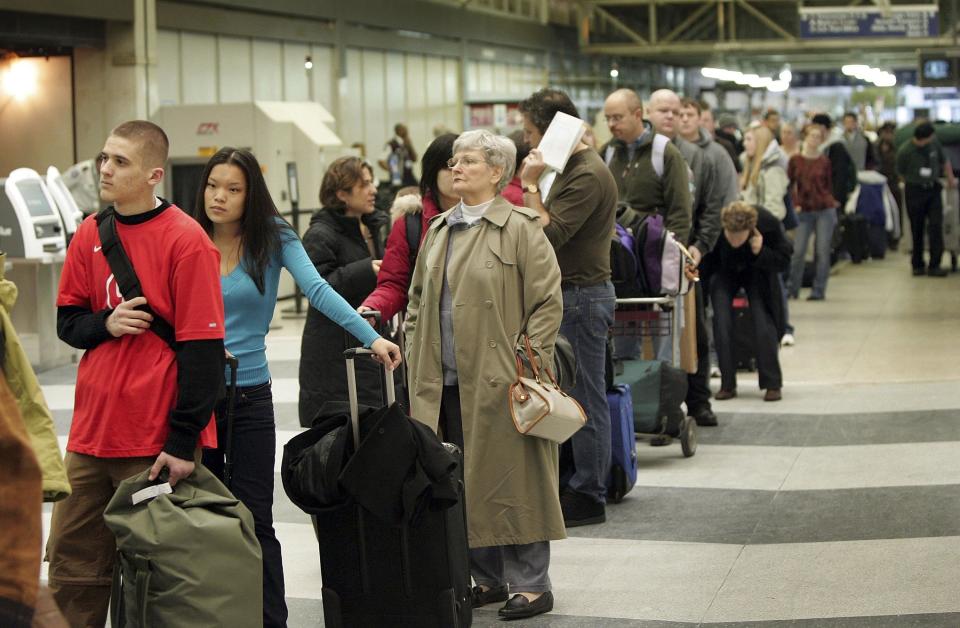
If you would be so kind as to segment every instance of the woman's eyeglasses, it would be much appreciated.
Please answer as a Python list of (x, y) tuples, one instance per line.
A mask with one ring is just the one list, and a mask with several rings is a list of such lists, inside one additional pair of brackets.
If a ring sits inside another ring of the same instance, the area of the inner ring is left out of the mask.
[(451, 169), (460, 164), (464, 167), (469, 167), (477, 164), (484, 163), (484, 160), (468, 155), (469, 156), (456, 157), (452, 158), (447, 161), (447, 167)]

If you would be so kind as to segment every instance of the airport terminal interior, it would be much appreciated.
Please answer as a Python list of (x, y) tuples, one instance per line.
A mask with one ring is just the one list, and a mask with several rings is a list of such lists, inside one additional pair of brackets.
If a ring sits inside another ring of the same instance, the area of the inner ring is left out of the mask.
[[(0, 0), (0, 250), (6, 253), (4, 273), (20, 292), (10, 316), (52, 415), (61, 454), (67, 450), (82, 353), (57, 339), (57, 295), (67, 247), (83, 218), (101, 210), (97, 157), (112, 128), (127, 120), (151, 120), (169, 136), (170, 151), (157, 195), (191, 211), (209, 158), (226, 145), (256, 154), (268, 189), (281, 215), (303, 235), (319, 203), (324, 171), (338, 158), (357, 155), (372, 165), (379, 211), (388, 212), (400, 183), (390, 146), (401, 123), (414, 152), (412, 175), (422, 176), (419, 158), (436, 137), (479, 129), (519, 139), (525, 129), (522, 102), (544, 87), (562, 90), (576, 107), (601, 158), (617, 127), (604, 105), (615, 90), (634, 90), (650, 113), (650, 96), (667, 90), (692, 100), (715, 120), (705, 134), (724, 138), (747, 170), (752, 164), (742, 140), (763, 127), (787, 149), (786, 127), (799, 137), (828, 116), (836, 142), (858, 133), (877, 163), (859, 167), (858, 197), (839, 210), (842, 225), (862, 213), (875, 175), (883, 182), (878, 232), (863, 255), (837, 230), (825, 298), (815, 299), (807, 286), (788, 302), (790, 333), (781, 339), (782, 400), (766, 402), (754, 361), (738, 372), (735, 398), (710, 400), (717, 425), (691, 423), (689, 434), (664, 445), (648, 435), (636, 436), (637, 483), (618, 503), (608, 500), (603, 523), (567, 527), (568, 538), (549, 544), (553, 610), (511, 623), (531, 627), (947, 628), (960, 626), (960, 214), (955, 178), (919, 169), (937, 195), (943, 262), (917, 267), (912, 236), (912, 209), (904, 207), (914, 176), (897, 168), (887, 178), (867, 170), (883, 171), (878, 146), (885, 140), (896, 150), (930, 140), (960, 174), (960, 14), (955, 0), (918, 4), (898, 0), (150, 0)], [(305, 303), (285, 270), (266, 345), (276, 421), (273, 518), (281, 548), (289, 627), (325, 626), (318, 542), (310, 519), (286, 494), (279, 474), (284, 444), (304, 430), (298, 411)], [(474, 609), (472, 626), (501, 625), (497, 604)], [(42, 505), (43, 542), (50, 532), (53, 503)], [(715, 355), (709, 388), (722, 390)], [(48, 563), (41, 563), (40, 584), (48, 584)], [(805, 264), (813, 267), (812, 241)]]

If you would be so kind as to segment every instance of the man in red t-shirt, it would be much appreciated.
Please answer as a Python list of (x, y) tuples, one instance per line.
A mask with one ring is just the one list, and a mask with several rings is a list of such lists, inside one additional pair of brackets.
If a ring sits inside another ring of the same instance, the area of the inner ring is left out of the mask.
[[(58, 336), (72, 346), (86, 350), (78, 369), (74, 409), (65, 462), (73, 493), (54, 507), (48, 551), (50, 588), (71, 626), (103, 626), (106, 622), (115, 550), (114, 538), (101, 517), (119, 482), (150, 467), (151, 480), (166, 466), (171, 486), (194, 472), (197, 445), (215, 446), (215, 424), (209, 420), (222, 387), (224, 363), (224, 317), (219, 275), (219, 253), (199, 225), (179, 209), (153, 195), (163, 176), (169, 140), (160, 127), (145, 121), (130, 121), (113, 129), (99, 157), (101, 199), (113, 204), (118, 236), (139, 278), (144, 296), (124, 301), (102, 249), (94, 215), (81, 224), (68, 250), (58, 293)], [(154, 316), (137, 308), (148, 304), (154, 313), (175, 329), (176, 351), (150, 329)]]

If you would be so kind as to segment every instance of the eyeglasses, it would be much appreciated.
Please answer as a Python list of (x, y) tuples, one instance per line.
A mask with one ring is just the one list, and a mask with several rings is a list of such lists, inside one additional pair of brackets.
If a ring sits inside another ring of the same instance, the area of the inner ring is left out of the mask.
[(447, 168), (451, 169), (455, 167), (459, 164), (466, 168), (477, 164), (484, 163), (484, 160), (468, 155), (457, 158), (455, 157), (450, 159), (446, 162)]
[(634, 109), (627, 114), (623, 114), (607, 115), (604, 116), (607, 123), (617, 124), (626, 118), (634, 115), (634, 113), (638, 110)]

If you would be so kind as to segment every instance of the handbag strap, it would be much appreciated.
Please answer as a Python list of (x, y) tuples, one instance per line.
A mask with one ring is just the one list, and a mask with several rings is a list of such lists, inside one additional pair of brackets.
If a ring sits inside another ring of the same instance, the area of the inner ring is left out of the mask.
[[(531, 366), (535, 378), (538, 383), (542, 383), (540, 371), (541, 369), (546, 373), (549, 382), (559, 389), (557, 381), (552, 371), (548, 365), (542, 363), (538, 366), (531, 342), (528, 335), (524, 334), (523, 338), (525, 351)], [(518, 357), (518, 368), (520, 362)]]

